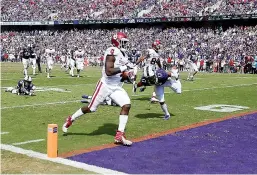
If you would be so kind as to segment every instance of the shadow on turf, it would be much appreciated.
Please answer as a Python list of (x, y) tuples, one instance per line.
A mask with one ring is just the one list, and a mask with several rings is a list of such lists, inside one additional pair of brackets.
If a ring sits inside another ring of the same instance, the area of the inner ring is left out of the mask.
[(99, 127), (94, 131), (90, 133), (75, 133), (69, 132), (65, 134), (64, 135), (64, 136), (73, 135), (85, 135), (89, 136), (102, 135), (104, 134), (114, 136), (116, 131), (118, 127), (118, 125), (117, 124), (109, 123), (105, 123), (105, 124)]
[[(143, 119), (150, 118), (163, 118), (164, 116), (164, 114), (156, 113), (147, 113), (143, 114), (138, 114), (134, 116), (137, 118)], [(174, 116), (174, 114), (169, 114), (172, 116)]]
[(147, 97), (135, 98), (138, 96), (132, 96), (135, 97), (133, 100), (145, 101), (149, 101), (150, 99), (151, 98)]

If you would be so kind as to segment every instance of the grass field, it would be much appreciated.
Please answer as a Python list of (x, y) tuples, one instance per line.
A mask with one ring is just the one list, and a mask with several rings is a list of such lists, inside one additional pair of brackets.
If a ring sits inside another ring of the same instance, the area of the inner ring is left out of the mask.
[[(64, 154), (68, 152), (102, 145), (112, 143), (114, 135), (118, 125), (119, 107), (104, 106), (100, 106), (97, 112), (85, 115), (75, 122), (69, 130), (68, 136), (62, 136), (61, 127), (67, 116), (72, 114), (84, 104), (78, 102), (83, 94), (92, 94), (96, 83), (101, 76), (101, 72), (100, 68), (86, 68), (82, 73), (80, 78), (70, 76), (60, 69), (60, 65), (55, 65), (51, 79), (47, 79), (45, 73), (32, 76), (33, 82), (39, 89), (48, 90), (36, 92), (36, 96), (19, 96), (9, 93), (4, 92), (4, 87), (15, 86), (18, 80), (23, 78), (21, 63), (1, 63), (1, 132), (9, 132), (6, 134), (1, 134), (1, 143), (11, 145), (16, 143), (25, 142), (32, 140), (44, 139), (43, 141), (17, 145), (21, 148), (36, 151), (42, 153), (46, 153), (46, 147), (47, 125), (51, 123), (55, 123), (59, 125), (58, 148), (59, 154)], [(185, 81), (188, 73), (181, 73), (182, 94), (178, 95), (172, 92), (167, 87), (165, 98), (172, 116), (170, 120), (166, 121), (162, 119), (163, 113), (158, 104), (150, 104), (149, 99), (153, 89), (149, 86), (144, 93), (138, 92), (137, 96), (132, 96), (132, 86), (125, 83), (124, 87), (131, 97), (132, 106), (126, 131), (126, 134), (129, 139), (133, 139), (155, 133), (203, 121), (220, 118), (235, 113), (257, 110), (257, 76), (248, 74), (232, 74), (200, 73), (196, 75), (195, 81)], [(46, 169), (52, 169), (53, 171), (48, 173), (87, 173), (83, 170), (72, 168), (61, 168), (45, 161), (36, 161), (39, 168), (31, 167), (24, 165), (28, 168), (23, 171), (21, 166), (17, 166), (17, 162), (34, 162), (36, 160), (13, 153), (2, 151), (2, 173), (45, 173)], [(228, 113), (220, 112), (196, 110), (195, 107), (213, 105), (216, 104), (235, 105), (248, 107), (248, 109)], [(33, 73), (30, 67), (29, 72)]]

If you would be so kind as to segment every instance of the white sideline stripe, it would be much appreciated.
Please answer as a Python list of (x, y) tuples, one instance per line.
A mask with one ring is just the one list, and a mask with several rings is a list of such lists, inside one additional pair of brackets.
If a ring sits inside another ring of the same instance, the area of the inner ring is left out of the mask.
[[(21, 108), (28, 107), (41, 106), (55, 104), (61, 104), (72, 103), (79, 102), (82, 100), (76, 100), (72, 101), (64, 101), (58, 102), (44, 103), (38, 104), (24, 105), (16, 106), (2, 107), (1, 110), (4, 109), (6, 109)], [(221, 89), (226, 88), (241, 87), (246, 86), (257, 85), (257, 83), (253, 83), (251, 84), (245, 84), (235, 85), (219, 87), (205, 88), (196, 89), (186, 90), (182, 90), (182, 92), (200, 91), (206, 90)], [(150, 95), (152, 94), (146, 93), (140, 93), (142, 94), (132, 95), (133, 96), (141, 96)], [(171, 93), (169, 92), (163, 92), (166, 93)]]
[(1, 135), (5, 134), (9, 134), (9, 132), (0, 132)]
[(37, 152), (30, 150), (28, 150), (17, 147), (10, 145), (5, 144), (1, 144), (1, 149), (4, 150), (10, 151), (16, 153), (22, 154), (27, 156), (50, 161), (55, 163), (59, 163), (65, 165), (71, 166), (77, 168), (89, 171), (96, 173), (105, 174), (125, 174), (125, 173), (117, 171), (104, 168), (79, 162), (66, 159), (62, 158), (50, 158), (45, 154)]
[(46, 140), (44, 139), (36, 139), (38, 140), (33, 140), (22, 142), (16, 143), (11, 144), (13, 145), (23, 145), (29, 143), (40, 142)]
[[(253, 83), (251, 84), (247, 84), (233, 85), (226, 86), (220, 87), (203, 88), (195, 89), (187, 90), (183, 90), (182, 88), (182, 93), (184, 92), (199, 91), (207, 90), (220, 89), (226, 88), (241, 87), (246, 86), (257, 85), (257, 83)], [(141, 93), (143, 94), (131, 95), (134, 96), (139, 96), (150, 95), (152, 94)], [(170, 91), (168, 92), (163, 92), (166, 93), (170, 93)]]
[(2, 107), (1, 110), (3, 109), (7, 109), (20, 108), (28, 107), (41, 106), (55, 104), (61, 104), (72, 103), (79, 102), (82, 100), (75, 100), (71, 101), (64, 101), (56, 102), (44, 103), (36, 104), (26, 105), (14, 106), (6, 107)]
[[(70, 86), (68, 87), (75, 86), (85, 86), (83, 85), (88, 86), (96, 86), (97, 83), (92, 83), (88, 84), (81, 84), (67, 85), (68, 84), (62, 85), (48, 86), (40, 86), (40, 88), (53, 88), (65, 86)], [(7, 87), (1, 87), (1, 89), (5, 89), (9, 87), (11, 87), (13, 86), (9, 86)]]

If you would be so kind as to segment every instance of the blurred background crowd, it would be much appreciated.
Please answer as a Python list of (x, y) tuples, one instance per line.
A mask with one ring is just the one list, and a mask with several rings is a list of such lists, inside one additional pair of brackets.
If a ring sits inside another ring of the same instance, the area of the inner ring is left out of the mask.
[[(19, 52), (29, 44), (34, 44), (37, 56), (42, 55), (42, 61), (44, 61), (43, 55), (46, 48), (53, 47), (56, 51), (56, 62), (62, 56), (67, 55), (68, 51), (81, 47), (86, 51), (86, 59), (93, 65), (101, 65), (102, 57), (107, 47), (111, 46), (110, 38), (118, 31), (125, 32), (128, 36), (130, 41), (128, 51), (135, 49), (140, 54), (144, 55), (155, 39), (160, 39), (164, 49), (162, 53), (163, 63), (168, 67), (175, 64), (183, 70), (187, 68), (183, 60), (192, 55), (197, 56), (197, 64), (201, 71), (255, 73), (257, 65), (257, 25), (249, 26), (235, 26), (224, 29), (220, 26), (215, 28), (204, 27), (200, 28), (184, 27), (167, 27), (160, 26), (127, 28), (117, 29), (103, 29), (99, 28), (91, 29), (86, 28), (82, 29), (70, 28), (72, 29), (22, 30), (3, 30), (0, 37), (1, 41), (1, 61), (20, 61)], [(11, 0), (9, 1), (2, 1), (1, 8), (1, 17), (2, 21), (36, 21), (59, 20), (86, 19), (143, 18), (183, 16), (226, 15), (243, 14), (257, 14), (257, 0), (203, 0), (199, 1), (193, 0)]]
[[(236, 68), (246, 64), (250, 64), (254, 67), (256, 66), (257, 58), (257, 25), (255, 26), (238, 26), (232, 27), (224, 31), (222, 29), (200, 28), (173, 28), (173, 27), (164, 29), (156, 27), (146, 28), (129, 28), (108, 30), (106, 29), (98, 29), (90, 30), (86, 29), (82, 30), (75, 29), (69, 30), (45, 30), (23, 31), (6, 31), (1, 34), (2, 43), (1, 50), (4, 55), (1, 56), (4, 61), (9, 53), (8, 59), (15, 60), (19, 59), (18, 56), (21, 49), (29, 44), (35, 44), (38, 55), (43, 54), (46, 48), (53, 47), (57, 52), (56, 56), (59, 57), (66, 54), (68, 50), (70, 50), (81, 47), (86, 51), (87, 58), (92, 62), (98, 62), (97, 60), (103, 55), (106, 48), (110, 47), (111, 45), (110, 39), (115, 32), (120, 31), (127, 33), (130, 41), (128, 51), (135, 49), (141, 54), (145, 54), (146, 49), (151, 48), (152, 42), (156, 39), (161, 40), (164, 49), (162, 53), (162, 58), (168, 63), (168, 58), (172, 58), (175, 62), (172, 64), (184, 64), (183, 60), (193, 54), (197, 56), (199, 65), (203, 59), (205, 64), (219, 64), (224, 66), (226, 64), (235, 65)], [(217, 71), (214, 67), (213, 71)]]
[(1, 1), (1, 21), (39, 21), (52, 20), (97, 19), (109, 19), (124, 18), (128, 19), (138, 17), (138, 18), (153, 17), (191, 16), (219, 15), (244, 14), (252, 14), (257, 13), (257, 0), (199, 0), (201, 1), (193, 0), (11, 0)]

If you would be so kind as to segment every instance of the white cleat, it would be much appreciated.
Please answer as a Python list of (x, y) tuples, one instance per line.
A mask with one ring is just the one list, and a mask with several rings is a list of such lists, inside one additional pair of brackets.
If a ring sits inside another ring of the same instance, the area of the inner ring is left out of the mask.
[(159, 102), (159, 100), (157, 98), (153, 97), (150, 99), (151, 103)]
[(131, 141), (126, 139), (125, 134), (124, 132), (118, 131), (117, 130), (116, 135), (114, 140), (116, 144), (121, 144), (125, 146), (131, 146), (133, 142), (131, 142)]
[(66, 132), (67, 134), (68, 128), (66, 128), (66, 124), (67, 126), (66, 122), (64, 125), (63, 123), (62, 130), (65, 134)]

